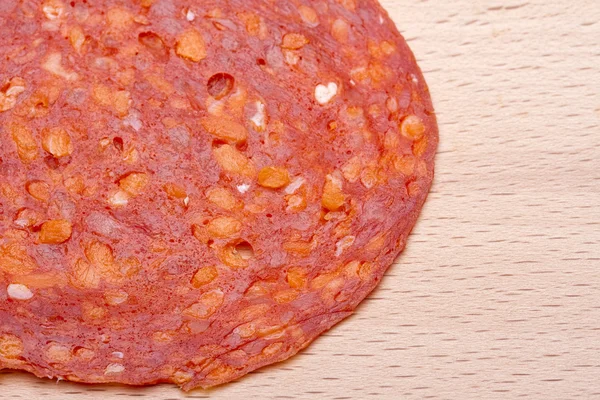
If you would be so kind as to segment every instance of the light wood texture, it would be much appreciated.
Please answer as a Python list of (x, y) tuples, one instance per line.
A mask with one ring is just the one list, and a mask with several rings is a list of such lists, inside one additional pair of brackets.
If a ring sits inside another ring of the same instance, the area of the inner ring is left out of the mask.
[(600, 2), (596, 0), (449, 0), (429, 1), (389, 0), (383, 2), (415, 52), (428, 81), (438, 113), (441, 135), (435, 186), (408, 247), (380, 286), (355, 314), (291, 360), (259, 371), (237, 382), (217, 389), (184, 394), (169, 384), (151, 388), (130, 388), (118, 386), (89, 386), (38, 380), (20, 372), (0, 374), (0, 399), (115, 399), (133, 396), (143, 399), (209, 398), (214, 399), (493, 399), (516, 398), (551, 399), (600, 398)]

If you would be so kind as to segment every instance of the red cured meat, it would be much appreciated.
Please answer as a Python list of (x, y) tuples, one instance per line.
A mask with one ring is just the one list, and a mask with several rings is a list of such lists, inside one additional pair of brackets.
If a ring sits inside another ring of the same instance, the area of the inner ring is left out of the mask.
[(430, 188), (438, 139), (435, 117), (426, 84), (410, 50), (381, 6), (375, 0), (281, 1), (102, 0), (92, 1), (8, 2), (0, 8), (0, 218), (0, 368), (24, 369), (37, 375), (86, 382), (116, 382), (138, 385), (172, 381), (187, 390), (225, 383), (262, 366), (288, 358), (351, 313), (376, 285), (404, 246)]

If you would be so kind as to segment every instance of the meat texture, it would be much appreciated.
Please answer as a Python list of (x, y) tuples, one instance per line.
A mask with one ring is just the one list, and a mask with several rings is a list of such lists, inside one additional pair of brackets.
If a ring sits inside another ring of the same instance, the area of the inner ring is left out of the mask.
[(7, 1), (0, 6), (0, 239), (0, 368), (23, 369), (38, 375), (88, 383), (115, 382), (138, 385), (172, 381), (186, 390), (229, 382), (257, 368), (289, 358), (349, 314), (372, 291), (403, 248), (430, 188), (438, 138), (437, 127), (428, 90), (414, 57), (387, 14), (375, 0), (238, 0), (222, 1), (177, 0)]

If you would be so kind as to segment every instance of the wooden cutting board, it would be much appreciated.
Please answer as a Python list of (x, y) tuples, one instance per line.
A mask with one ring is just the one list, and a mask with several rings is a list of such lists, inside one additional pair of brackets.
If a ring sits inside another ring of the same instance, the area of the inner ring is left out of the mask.
[(90, 386), (36, 379), (24, 373), (0, 372), (0, 399), (115, 399), (133, 397), (144, 399), (210, 398), (215, 399), (495, 399), (583, 399), (600, 398), (600, 0), (448, 0), (430, 1), (388, 0), (382, 2), (412, 46), (429, 84), (440, 121), (441, 137), (435, 185), (408, 247), (378, 288), (353, 315), (292, 360), (260, 370), (239, 381), (217, 389), (186, 394), (169, 385), (147, 388), (131, 388), (120, 386)]

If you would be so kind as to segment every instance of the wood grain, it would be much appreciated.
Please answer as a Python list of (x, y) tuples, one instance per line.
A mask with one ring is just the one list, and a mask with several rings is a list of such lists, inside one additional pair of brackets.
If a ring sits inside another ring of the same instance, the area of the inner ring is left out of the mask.
[(217, 389), (186, 394), (169, 385), (146, 388), (111, 386), (89, 386), (38, 380), (22, 373), (1, 373), (0, 399), (98, 399), (135, 397), (143, 399), (180, 399), (184, 398), (241, 399), (251, 396), (258, 399), (487, 399), (514, 398), (553, 399), (600, 398), (600, 2), (596, 0), (481, 0), (407, 1), (382, 1), (416, 53), (431, 89), (439, 118), (441, 137), (435, 186), (405, 253), (358, 312), (292, 360), (256, 372), (237, 382)]

